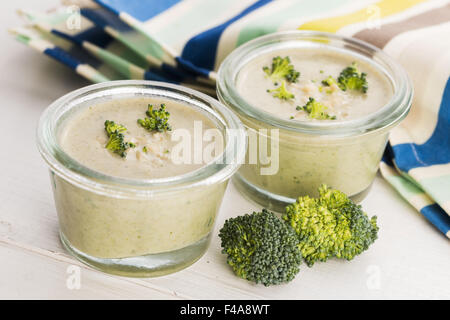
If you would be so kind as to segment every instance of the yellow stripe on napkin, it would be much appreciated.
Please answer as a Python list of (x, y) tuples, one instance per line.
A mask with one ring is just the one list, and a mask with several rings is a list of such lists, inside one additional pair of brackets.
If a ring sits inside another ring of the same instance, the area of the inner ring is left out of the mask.
[(368, 9), (375, 7), (378, 7), (379, 16), (376, 18), (381, 18), (401, 12), (417, 4), (427, 1), (428, 0), (382, 0), (377, 3), (371, 4), (364, 8), (352, 13), (334, 17), (315, 20), (306, 23), (300, 26), (298, 29), (305, 30), (312, 30), (328, 32), (336, 32), (340, 29), (346, 26), (368, 20), (373, 13), (373, 11)]

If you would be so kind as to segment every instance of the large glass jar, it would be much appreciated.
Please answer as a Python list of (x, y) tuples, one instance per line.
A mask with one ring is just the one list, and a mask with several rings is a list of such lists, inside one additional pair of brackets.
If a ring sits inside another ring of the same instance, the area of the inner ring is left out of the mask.
[[(362, 41), (333, 34), (309, 31), (291, 31), (271, 34), (251, 41), (234, 50), (224, 61), (219, 69), (217, 91), (219, 100), (234, 111), (240, 118), (247, 129), (249, 137), (249, 148), (246, 162), (234, 177), (238, 187), (252, 199), (268, 208), (280, 211), (288, 204), (294, 202), (297, 197), (305, 195), (316, 196), (318, 187), (323, 183), (343, 191), (357, 201), (362, 200), (367, 193), (375, 177), (388, 137), (389, 131), (399, 123), (407, 114), (410, 108), (413, 92), (411, 82), (405, 71), (385, 53), (373, 46)], [(369, 64), (383, 75), (392, 87), (393, 96), (388, 103), (375, 112), (359, 118), (343, 121), (300, 121), (283, 119), (262, 110), (248, 102), (238, 91), (236, 83), (241, 70), (259, 56), (282, 49), (301, 50), (305, 48), (338, 52)], [(276, 144), (274, 151), (279, 153), (272, 159), (278, 159), (278, 170), (270, 174), (261, 174), (267, 163), (259, 158), (252, 163), (248, 154), (252, 147), (252, 137), (267, 140), (267, 150), (271, 150), (271, 144)]]
[[(115, 81), (89, 86), (67, 94), (50, 105), (41, 117), (38, 130), (38, 146), (42, 156), (48, 165), (60, 227), (61, 240), (68, 251), (86, 264), (106, 272), (128, 276), (158, 276), (179, 270), (191, 264), (201, 257), (208, 246), (218, 211), (229, 179), (243, 161), (246, 143), (245, 131), (240, 121), (232, 112), (217, 101), (196, 91), (175, 85), (145, 81)], [(152, 97), (182, 103), (188, 108), (202, 112), (213, 122), (224, 138), (224, 152), (211, 162), (196, 170), (182, 175), (165, 178), (145, 180), (112, 177), (93, 170), (73, 159), (61, 148), (58, 137), (64, 127), (78, 111), (107, 100), (132, 98), (134, 97)]]

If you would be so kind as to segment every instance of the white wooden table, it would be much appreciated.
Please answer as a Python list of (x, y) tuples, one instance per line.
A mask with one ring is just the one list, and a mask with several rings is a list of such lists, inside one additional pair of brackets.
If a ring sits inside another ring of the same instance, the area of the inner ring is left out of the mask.
[[(363, 204), (367, 212), (378, 217), (381, 228), (377, 242), (366, 252), (351, 262), (333, 260), (326, 263), (318, 263), (311, 269), (304, 265), (298, 277), (288, 284), (268, 288), (251, 284), (234, 276), (221, 253), (217, 231), (226, 218), (249, 212), (260, 207), (241, 197), (231, 183), (228, 189), (219, 216), (211, 246), (203, 258), (188, 269), (165, 277), (146, 279), (123, 278), (100, 273), (79, 263), (64, 251), (58, 239), (58, 224), (46, 167), (40, 157), (35, 146), (35, 133), (37, 121), (44, 108), (55, 99), (71, 90), (89, 84), (64, 67), (14, 41), (5, 33), (5, 29), (20, 24), (13, 11), (20, 7), (46, 10), (59, 1), (2, 1), (0, 5), (2, 55), (0, 73), (1, 106), (0, 110), (1, 136), (0, 159), (0, 298), (115, 299), (119, 298), (152, 299), (319, 299), (348, 298), (372, 299), (417, 298), (450, 298), (450, 242), (411, 207), (381, 178), (377, 177), (371, 192)], [(73, 270), (80, 272), (80, 289), (73, 288), (70, 281)]]

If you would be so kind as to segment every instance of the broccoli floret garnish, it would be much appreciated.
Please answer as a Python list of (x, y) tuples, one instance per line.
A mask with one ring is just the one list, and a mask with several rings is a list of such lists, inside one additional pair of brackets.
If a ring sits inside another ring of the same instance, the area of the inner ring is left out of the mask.
[(221, 238), (222, 252), (228, 255), (227, 262), (232, 268), (236, 275), (244, 279), (257, 283), (261, 283), (266, 286), (278, 284), (291, 281), (299, 271), (299, 267), (302, 258), (301, 253), (298, 247), (299, 241), (297, 236), (294, 230), (273, 214), (265, 209), (260, 212), (255, 212), (226, 220), (218, 235)]
[(123, 125), (117, 124), (113, 121), (105, 120), (105, 130), (109, 138), (105, 148), (117, 154), (123, 158), (125, 158), (127, 154), (126, 151), (129, 148), (135, 146), (134, 143), (129, 143), (124, 141), (124, 137), (123, 133), (127, 130)]
[(125, 158), (127, 154), (126, 151), (129, 147), (129, 144), (126, 142), (124, 142), (124, 138), (123, 134), (119, 133), (114, 133), (112, 134), (111, 134), (107, 143), (105, 147), (109, 150), (119, 155), (123, 158)]
[(279, 98), (279, 99), (283, 100), (287, 100), (292, 99), (295, 97), (294, 94), (293, 94), (286, 89), (286, 82), (284, 81), (282, 81), (281, 85), (277, 88), (270, 90), (268, 88), (267, 92), (272, 93), (273, 97)]
[(324, 185), (319, 188), (320, 198), (311, 198), (307, 196), (299, 197), (295, 203), (286, 207), (286, 211), (282, 217), (287, 223), (293, 227), (297, 234), (300, 242), (299, 247), (302, 253), (304, 259), (308, 266), (312, 266), (317, 261), (327, 261), (329, 258), (334, 257), (350, 260), (367, 249), (377, 238), (378, 227), (376, 221), (376, 216), (369, 218), (359, 205), (354, 204), (345, 194), (337, 190), (330, 189)]
[(146, 113), (147, 117), (143, 119), (137, 119), (138, 124), (144, 128), (149, 131), (155, 131), (162, 132), (171, 130), (171, 127), (168, 122), (169, 121), (170, 113), (166, 109), (165, 104), (161, 104), (159, 110), (153, 110), (153, 105), (149, 104)]
[(113, 132), (121, 133), (125, 132), (127, 130), (123, 125), (117, 124), (114, 121), (106, 120), (104, 124), (105, 125), (105, 129), (109, 137)]
[(325, 86), (332, 86), (334, 84), (338, 85), (338, 84), (335, 79), (331, 76), (329, 76), (329, 77), (323, 80), (322, 79), (322, 84)]
[(319, 87), (319, 91), (322, 92), (324, 87), (332, 87), (324, 91), (329, 94), (331, 94), (332, 93), (334, 89), (333, 85), (336, 85), (337, 88), (339, 88), (339, 84), (336, 81), (332, 76), (329, 76), (329, 77), (321, 81), (323, 87)]
[(344, 69), (340, 74), (338, 78), (338, 84), (341, 90), (345, 91), (348, 90), (356, 90), (361, 92), (366, 93), (368, 89), (368, 84), (366, 78), (367, 74), (363, 72), (359, 72), (356, 62), (353, 62), (350, 66)]
[(308, 113), (309, 117), (314, 119), (323, 120), (335, 120), (337, 116), (330, 116), (327, 112), (326, 114), (325, 110), (329, 109), (324, 105), (313, 98), (311, 97), (310, 96), (308, 102), (302, 107), (298, 106), (297, 105), (296, 110), (302, 110)]
[(279, 56), (272, 58), (272, 63), (271, 68), (267, 67), (268, 66), (263, 67), (263, 70), (276, 86), (280, 80), (284, 79), (291, 83), (296, 82), (299, 76), (300, 76), (300, 72), (294, 70), (294, 66), (290, 62), (290, 58), (286, 56), (284, 59)]

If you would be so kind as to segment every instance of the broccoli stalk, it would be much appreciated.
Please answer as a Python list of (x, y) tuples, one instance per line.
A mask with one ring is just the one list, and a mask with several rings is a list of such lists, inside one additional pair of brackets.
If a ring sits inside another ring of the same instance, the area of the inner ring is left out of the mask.
[(131, 147), (135, 147), (135, 143), (129, 143), (124, 141), (124, 137), (123, 133), (127, 130), (124, 126), (115, 123), (114, 121), (106, 120), (104, 124), (105, 126), (105, 130), (109, 138), (105, 148), (117, 154), (123, 158), (127, 156), (126, 150)]
[(268, 66), (263, 67), (263, 70), (276, 86), (280, 80), (284, 79), (292, 83), (296, 82), (300, 74), (299, 72), (294, 70), (294, 66), (290, 62), (290, 58), (288, 57), (282, 58), (279, 56), (272, 58), (272, 63), (271, 68), (267, 67)]
[(154, 131), (161, 132), (170, 131), (171, 127), (168, 122), (169, 121), (170, 113), (166, 109), (165, 104), (161, 104), (159, 110), (153, 110), (153, 105), (149, 104), (146, 113), (147, 117), (143, 119), (137, 119), (138, 124), (144, 128), (149, 131)]
[(320, 198), (311, 198), (307, 196), (299, 197), (295, 203), (286, 207), (286, 211), (282, 217), (296, 232), (300, 241), (299, 246), (303, 257), (308, 266), (312, 266), (317, 261), (327, 261), (329, 258), (334, 257), (350, 260), (364, 251), (377, 239), (378, 227), (376, 221), (376, 216), (369, 218), (359, 205), (354, 204), (345, 194), (337, 190), (330, 189), (323, 184), (319, 189)]
[(338, 78), (338, 84), (341, 90), (345, 91), (348, 90), (356, 90), (361, 92), (366, 93), (368, 89), (368, 84), (366, 78), (367, 74), (363, 72), (359, 72), (356, 62), (353, 62), (352, 64), (343, 70), (340, 74)]
[(267, 92), (272, 93), (273, 97), (279, 98), (279, 99), (283, 100), (287, 100), (292, 99), (295, 97), (294, 94), (293, 94), (287, 90), (285, 81), (282, 81), (281, 85), (277, 88), (270, 90), (271, 89), (267, 89)]
[(260, 212), (255, 212), (227, 220), (222, 228), (219, 232), (219, 237), (221, 238), (222, 252), (228, 255), (227, 262), (231, 267), (237, 276), (247, 280), (267, 286), (291, 281), (299, 271), (299, 267), (302, 258), (301, 253), (298, 247), (299, 241), (293, 229), (291, 228), (272, 213), (264, 209)]
[(330, 116), (327, 112), (326, 114), (325, 110), (329, 109), (324, 105), (313, 98), (311, 97), (310, 96), (308, 102), (302, 107), (298, 106), (297, 105), (296, 110), (302, 110), (308, 113), (309, 117), (313, 119), (324, 120), (335, 120), (337, 116)]

